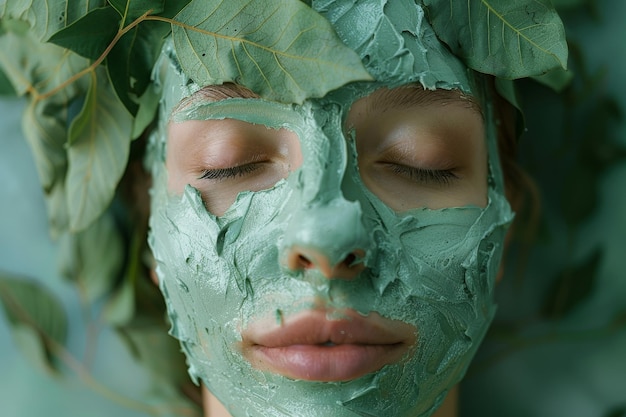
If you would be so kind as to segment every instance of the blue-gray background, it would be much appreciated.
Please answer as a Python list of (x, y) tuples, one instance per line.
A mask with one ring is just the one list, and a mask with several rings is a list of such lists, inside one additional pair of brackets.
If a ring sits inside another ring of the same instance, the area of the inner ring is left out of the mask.
[[(21, 112), (25, 103), (18, 99), (2, 99), (0, 103), (0, 115), (1, 119), (0, 138), (2, 149), (0, 156), (0, 270), (14, 274), (38, 279), (61, 299), (70, 320), (69, 349), (102, 384), (125, 396), (141, 400), (148, 389), (145, 372), (135, 364), (126, 348), (115, 334), (106, 328), (91, 328), (89, 332), (98, 333), (98, 337), (87, 337), (85, 319), (89, 313), (79, 305), (77, 295), (72, 285), (60, 279), (57, 272), (56, 245), (49, 237), (44, 202), (32, 156), (21, 134)], [(19, 352), (11, 336), (6, 320), (0, 320), (0, 417), (66, 416), (105, 417), (116, 416), (120, 417), (143, 416), (148, 414), (133, 411), (98, 394), (72, 373), (62, 377), (54, 376), (38, 367)], [(86, 340), (96, 340), (92, 347)]]
[[(539, 235), (532, 245), (522, 278), (516, 275), (517, 251), (498, 290), (499, 313), (494, 327), (462, 387), (462, 417), (626, 417), (626, 325), (620, 315), (626, 308), (626, 159), (617, 157), (626, 147), (626, 124), (618, 111), (610, 121), (608, 132), (598, 128), (592, 149), (600, 149), (600, 157), (583, 146), (585, 128), (593, 132), (593, 122), (604, 114), (596, 111), (613, 98), (619, 112), (626, 109), (626, 3), (622, 0), (598, 0), (585, 12), (563, 13), (570, 38), (587, 67), (574, 66), (596, 77), (594, 93), (588, 97), (588, 105), (567, 113), (561, 100), (543, 88), (524, 85), (529, 129), (522, 144), (522, 154), (540, 189), (544, 213)], [(70, 318), (69, 349), (99, 382), (125, 398), (143, 401), (149, 396), (150, 384), (144, 371), (138, 367), (118, 337), (106, 328), (84, 326), (89, 313), (79, 305), (74, 289), (58, 277), (56, 261), (57, 246), (48, 237), (44, 204), (32, 158), (20, 132), (22, 100), (1, 99), (0, 112), (0, 270), (39, 279), (61, 299)], [(0, 321), (0, 417), (71, 416), (107, 416), (130, 417), (150, 415), (104, 397), (71, 372), (59, 378), (43, 371), (18, 352), (5, 319)], [(560, 278), (565, 284), (555, 287), (567, 294), (583, 286), (585, 293), (560, 310), (546, 312), (546, 303)], [(591, 198), (597, 203), (587, 215), (574, 218), (562, 215), (569, 206), (588, 203)], [(601, 254), (595, 268), (589, 269), (590, 279), (575, 275), (596, 252)], [(583, 165), (595, 175), (588, 181), (576, 176)], [(583, 158), (607, 161), (602, 169), (595, 168)], [(557, 3), (583, 3), (563, 0)]]

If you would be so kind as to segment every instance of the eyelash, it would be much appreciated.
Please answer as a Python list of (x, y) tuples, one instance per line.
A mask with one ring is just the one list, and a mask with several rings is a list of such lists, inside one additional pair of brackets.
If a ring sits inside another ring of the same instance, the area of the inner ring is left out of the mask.
[(247, 164), (234, 167), (202, 170), (202, 175), (197, 179), (215, 180), (219, 180), (230, 179), (247, 175), (255, 171), (260, 168), (260, 164), (254, 163), (250, 164)]
[[(387, 164), (395, 174), (403, 175), (414, 181), (425, 183), (434, 183), (443, 185), (447, 185), (459, 178), (450, 170), (435, 170), (411, 167), (405, 165), (393, 164)], [(217, 180), (229, 179), (247, 175), (255, 171), (260, 168), (259, 164), (248, 164), (234, 167), (204, 170), (198, 179)]]
[(418, 168), (397, 164), (386, 164), (391, 168), (392, 172), (407, 177), (411, 180), (418, 182), (427, 184), (448, 185), (453, 181), (458, 179), (458, 176), (451, 170), (437, 170)]

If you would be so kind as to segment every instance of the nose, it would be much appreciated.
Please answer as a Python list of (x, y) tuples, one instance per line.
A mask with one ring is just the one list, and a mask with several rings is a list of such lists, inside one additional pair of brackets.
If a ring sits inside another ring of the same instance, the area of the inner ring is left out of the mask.
[(291, 248), (288, 252), (286, 259), (286, 265), (288, 269), (295, 272), (310, 269), (318, 269), (326, 278), (333, 279), (351, 279), (357, 276), (365, 267), (363, 260), (365, 252), (359, 249), (354, 250), (337, 263), (333, 265), (328, 256), (316, 248), (308, 247), (296, 247)]
[(362, 215), (359, 203), (338, 199), (331, 202), (301, 209), (295, 213), (290, 220), (282, 242), (279, 249), (281, 253), (281, 260), (284, 267), (293, 272), (298, 272), (315, 269), (322, 273), (327, 279), (352, 279), (365, 269), (365, 264), (369, 249), (369, 239), (361, 219)]

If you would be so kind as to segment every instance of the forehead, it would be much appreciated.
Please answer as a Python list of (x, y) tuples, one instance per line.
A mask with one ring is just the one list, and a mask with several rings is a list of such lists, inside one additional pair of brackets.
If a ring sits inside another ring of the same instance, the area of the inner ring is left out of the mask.
[(376, 90), (369, 95), (357, 101), (355, 104), (365, 106), (365, 110), (369, 112), (385, 113), (389, 111), (406, 109), (415, 107), (432, 106), (442, 106), (457, 105), (474, 111), (482, 115), (482, 111), (479, 101), (474, 97), (455, 89), (451, 90), (440, 89), (432, 90), (426, 90), (418, 84), (411, 84), (395, 88), (388, 88), (384, 87)]
[[(377, 88), (366, 87), (363, 94), (333, 94), (332, 102), (339, 102), (344, 105), (359, 107), (363, 107), (365, 111), (383, 114), (389, 111), (397, 111), (416, 107), (431, 106), (447, 106), (451, 105), (460, 106), (476, 112), (482, 117), (482, 108), (477, 98), (455, 89), (451, 90), (441, 89), (427, 90), (418, 84), (410, 84), (394, 88), (383, 87)], [(174, 109), (172, 115), (199, 104), (219, 101), (232, 98), (261, 99), (259, 95), (244, 87), (236, 84), (228, 83), (221, 85), (207, 86), (197, 91), (188, 97), (184, 98)]]

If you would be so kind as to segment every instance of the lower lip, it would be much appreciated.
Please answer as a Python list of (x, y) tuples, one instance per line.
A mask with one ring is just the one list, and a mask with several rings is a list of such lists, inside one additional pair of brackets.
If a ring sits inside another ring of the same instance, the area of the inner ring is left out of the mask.
[(326, 382), (352, 380), (369, 373), (377, 371), (385, 365), (398, 361), (406, 350), (402, 343), (388, 345), (368, 345), (346, 344), (330, 346), (318, 345), (294, 345), (282, 347), (268, 347), (257, 345), (251, 346), (245, 356), (256, 368), (276, 373), (292, 379)]

